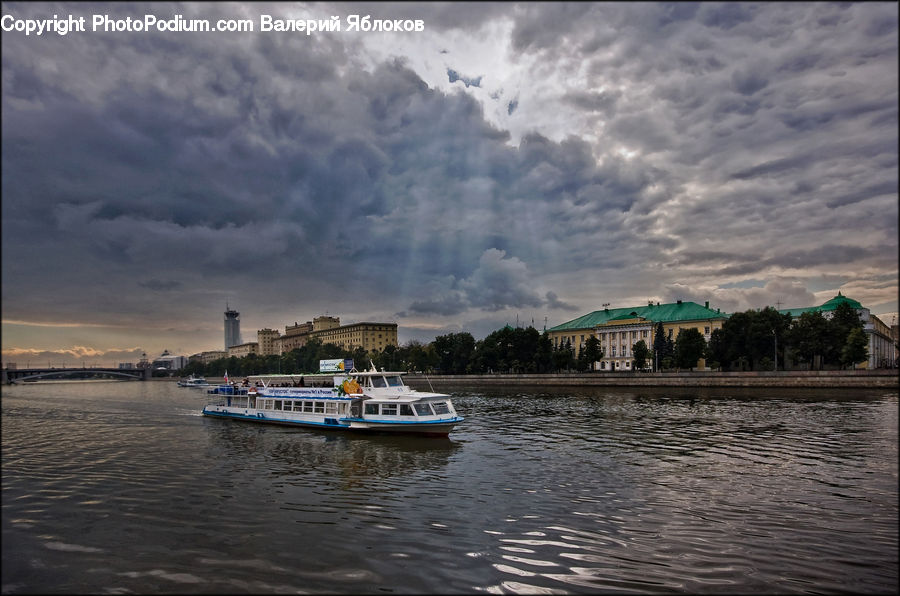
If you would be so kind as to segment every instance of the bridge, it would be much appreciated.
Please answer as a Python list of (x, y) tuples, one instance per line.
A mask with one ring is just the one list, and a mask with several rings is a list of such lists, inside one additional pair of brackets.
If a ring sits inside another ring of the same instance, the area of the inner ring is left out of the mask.
[(101, 378), (125, 380), (146, 380), (150, 378), (152, 372), (150, 368), (136, 369), (127, 369), (96, 367), (66, 368), (50, 367), (42, 368), (8, 369), (2, 369), (2, 384), (12, 384), (30, 381), (47, 380), (63, 380), (96, 379)]

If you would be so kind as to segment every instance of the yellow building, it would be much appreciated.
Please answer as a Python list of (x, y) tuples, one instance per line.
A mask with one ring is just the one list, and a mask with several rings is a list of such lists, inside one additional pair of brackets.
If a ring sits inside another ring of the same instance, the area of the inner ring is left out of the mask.
[(398, 346), (397, 323), (384, 323), (362, 322), (349, 325), (340, 326), (320, 331), (314, 331), (308, 335), (319, 339), (324, 343), (331, 343), (339, 346), (344, 349), (352, 350), (360, 346), (367, 351), (375, 350), (380, 351), (389, 345)]
[(386, 323), (364, 322), (341, 326), (339, 317), (321, 316), (310, 322), (285, 327), (285, 334), (273, 340), (273, 345), (279, 349), (279, 353), (284, 353), (305, 346), (310, 339), (317, 339), (324, 343), (331, 343), (347, 350), (352, 350), (361, 347), (367, 351), (375, 350), (380, 351), (389, 345), (398, 346), (397, 323)]
[(191, 361), (198, 361), (204, 364), (207, 364), (215, 360), (227, 357), (229, 352), (222, 350), (216, 350), (214, 351), (205, 351), (191, 356)]
[(280, 333), (276, 330), (266, 328), (258, 330), (258, 337), (259, 355), (262, 356), (275, 355), (280, 354), (280, 346), (276, 346), (276, 340), (280, 337)]
[[(591, 334), (599, 339), (604, 358), (595, 364), (594, 369), (610, 371), (633, 371), (633, 350), (636, 343), (643, 340), (652, 353), (656, 324), (662, 323), (665, 336), (674, 341), (681, 329), (696, 328), (708, 343), (713, 330), (721, 328), (728, 316), (719, 311), (710, 309), (708, 301), (704, 306), (679, 300), (673, 303), (662, 304), (649, 302), (646, 306), (598, 310), (548, 330), (548, 334), (555, 349), (568, 343), (573, 349), (577, 358)], [(699, 368), (705, 367), (705, 362), (701, 359), (698, 363)], [(648, 362), (647, 369), (653, 364)]]
[(286, 325), (284, 335), (274, 340), (273, 344), (278, 353), (285, 353), (302, 347), (306, 344), (307, 338), (307, 334), (313, 330), (313, 323), (309, 321), (301, 324), (296, 322), (292, 325)]
[(259, 355), (259, 342), (248, 342), (233, 346), (228, 348), (228, 356), (243, 357), (247, 356), (252, 353)]

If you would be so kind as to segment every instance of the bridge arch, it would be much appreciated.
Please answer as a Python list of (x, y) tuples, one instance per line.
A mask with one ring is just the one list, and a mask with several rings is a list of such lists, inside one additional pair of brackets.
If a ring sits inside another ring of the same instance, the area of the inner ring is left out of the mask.
[(109, 377), (120, 377), (124, 380), (143, 380), (144, 375), (142, 369), (131, 373), (111, 370), (79, 369), (71, 369), (69, 370), (45, 371), (38, 373), (14, 378), (10, 379), (10, 383), (18, 383), (29, 380), (33, 380), (59, 378), (73, 377), (78, 376), (82, 377), (87, 376), (98, 378)]

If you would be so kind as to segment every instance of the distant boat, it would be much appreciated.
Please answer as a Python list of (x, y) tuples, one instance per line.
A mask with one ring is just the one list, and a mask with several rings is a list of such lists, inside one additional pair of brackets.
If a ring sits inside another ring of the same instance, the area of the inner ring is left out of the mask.
[(206, 388), (210, 386), (207, 380), (201, 376), (202, 377), (195, 377), (192, 373), (188, 378), (180, 380), (177, 383), (179, 387), (195, 387)]
[(374, 367), (364, 372), (353, 370), (344, 373), (299, 375), (260, 375), (248, 377), (249, 386), (236, 395), (223, 394), (222, 387), (202, 410), (203, 415), (249, 421), (340, 430), (406, 433), (446, 436), (464, 418), (458, 415), (447, 394), (420, 392), (405, 385), (401, 372), (377, 371)]
[(245, 395), (249, 392), (247, 387), (242, 387), (230, 384), (222, 384), (215, 386), (211, 385), (207, 390), (207, 394), (232, 395)]

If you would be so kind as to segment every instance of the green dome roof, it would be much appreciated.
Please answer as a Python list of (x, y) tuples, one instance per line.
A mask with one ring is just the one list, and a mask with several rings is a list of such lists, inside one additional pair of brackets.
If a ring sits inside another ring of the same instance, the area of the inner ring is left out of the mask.
[(859, 302), (843, 295), (839, 292), (836, 296), (823, 304), (818, 308), (825, 311), (833, 310), (837, 308), (839, 304), (846, 303), (854, 309), (860, 309), (864, 307)]

